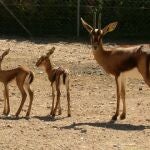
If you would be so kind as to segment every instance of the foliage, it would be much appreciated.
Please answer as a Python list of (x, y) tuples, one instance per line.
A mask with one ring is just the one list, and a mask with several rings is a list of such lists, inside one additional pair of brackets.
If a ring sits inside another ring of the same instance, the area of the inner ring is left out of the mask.
[[(76, 35), (76, 31), (77, 5), (77, 0), (2, 0), (6, 5), (15, 15), (31, 32), (34, 36), (45, 35), (55, 35), (53, 34), (62, 35), (67, 35), (69, 36)], [(136, 36), (143, 37), (150, 37), (149, 33), (150, 29), (150, 0), (140, 0), (142, 1), (136, 0), (81, 0), (81, 16), (87, 20), (91, 25), (93, 21), (93, 13), (95, 12), (102, 15), (102, 26), (112, 21), (119, 21), (119, 26), (117, 32), (113, 33), (117, 36), (128, 36), (132, 37)], [(26, 35), (26, 33), (4, 7), (0, 3), (0, 33), (21, 34)], [(82, 35), (85, 32), (81, 26), (81, 31)]]

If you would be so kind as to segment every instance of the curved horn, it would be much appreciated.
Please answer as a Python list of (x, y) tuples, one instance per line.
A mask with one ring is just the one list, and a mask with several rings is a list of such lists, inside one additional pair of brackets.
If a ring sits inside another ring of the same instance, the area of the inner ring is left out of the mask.
[(81, 18), (82, 25), (83, 25), (86, 30), (90, 33), (93, 29), (88, 23), (83, 20), (83, 18)]

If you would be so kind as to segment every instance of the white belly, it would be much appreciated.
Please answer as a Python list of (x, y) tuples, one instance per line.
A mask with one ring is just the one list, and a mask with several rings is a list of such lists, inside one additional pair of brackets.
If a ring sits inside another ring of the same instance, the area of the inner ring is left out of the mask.
[(115, 50), (120, 51), (128, 51), (140, 48), (140, 46), (132, 46), (128, 47), (119, 47), (115, 48)]
[(121, 74), (128, 78), (142, 79), (142, 77), (137, 68), (134, 68), (134, 69), (127, 71), (126, 71)]

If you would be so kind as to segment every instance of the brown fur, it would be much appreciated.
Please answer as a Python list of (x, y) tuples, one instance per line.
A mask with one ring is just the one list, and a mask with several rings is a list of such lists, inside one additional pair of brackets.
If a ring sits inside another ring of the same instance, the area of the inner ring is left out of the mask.
[[(69, 82), (69, 75), (67, 71), (66, 73), (66, 70), (61, 67), (55, 68), (53, 66), (49, 58), (49, 56), (55, 51), (51, 51), (55, 49), (53, 48), (52, 48), (47, 54), (46, 56), (41, 56), (38, 60), (36, 64), (37, 68), (38, 67), (43, 65), (45, 68), (45, 70), (51, 83), (52, 89), (52, 98), (53, 98), (52, 102), (52, 106), (50, 114), (51, 115), (54, 117), (56, 114), (57, 107), (59, 110), (59, 114), (61, 114), (60, 99), (61, 92), (60, 91), (60, 79), (61, 75), (63, 78), (63, 83), (66, 87), (67, 94), (68, 108), (68, 117), (72, 116), (71, 115), (70, 106), (70, 99)], [(57, 99), (55, 107), (54, 107), (55, 91), (56, 89), (57, 95)], [(65, 79), (68, 78), (68, 80)]]
[(103, 47), (102, 37), (107, 33), (112, 31), (116, 28), (117, 22), (112, 23), (104, 27), (102, 30), (98, 29), (95, 30), (87, 23), (81, 18), (82, 24), (91, 35), (91, 39), (93, 50), (94, 57), (99, 64), (103, 67), (106, 72), (115, 76), (117, 92), (117, 103), (116, 112), (114, 116), (111, 119), (116, 120), (119, 114), (120, 98), (121, 97), (122, 98), (123, 106), (123, 112), (120, 117), (121, 119), (125, 119), (126, 115), (126, 111), (125, 94), (125, 87), (124, 78), (125, 78), (123, 74), (127, 71), (129, 71), (135, 68), (137, 68), (139, 72), (142, 76), (145, 82), (150, 86), (150, 69), (149, 71), (150, 63), (150, 54), (146, 52), (143, 51), (143, 45), (138, 48), (134, 48), (130, 50), (125, 51), (121, 50), (105, 50)]
[[(34, 78), (33, 73), (30, 71), (22, 67), (18, 67), (14, 69), (8, 70), (2, 70), (1, 68), (1, 64), (4, 57), (5, 56), (9, 53), (9, 50), (6, 50), (2, 55), (0, 61), (0, 80), (4, 85), (5, 89), (4, 90), (4, 99), (5, 97), (4, 105), (4, 109), (3, 113), (4, 115), (8, 115), (10, 111), (9, 98), (8, 83), (13, 80), (16, 79), (16, 82), (19, 89), (22, 95), (22, 100), (17, 112), (16, 111), (16, 116), (17, 118), (21, 111), (27, 96), (27, 94), (24, 88), (25, 85), (26, 87), (30, 97), (30, 102), (27, 113), (26, 114), (27, 118), (30, 114), (33, 98), (33, 93), (31, 89), (30, 90), (30, 85), (32, 82)], [(26, 83), (25, 84), (25, 80), (30, 80)]]

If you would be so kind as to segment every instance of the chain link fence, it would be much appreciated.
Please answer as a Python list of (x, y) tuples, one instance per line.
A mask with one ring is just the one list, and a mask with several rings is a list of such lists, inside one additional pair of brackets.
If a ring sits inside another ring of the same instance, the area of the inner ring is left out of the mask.
[[(34, 36), (66, 36), (75, 37), (78, 33), (81, 37), (87, 35), (86, 31), (83, 28), (80, 22), (78, 23), (81, 16), (90, 24), (93, 25), (94, 23), (93, 21), (96, 17), (96, 25), (102, 27), (112, 21), (118, 21), (119, 25), (116, 31), (111, 34), (111, 37), (124, 38), (150, 38), (150, 0), (89, 0), (32, 0), (34, 1), (26, 0), (0, 0), (4, 3), (6, 7), (0, 3), (0, 34), (23, 35), (28, 35), (27, 31)], [(26, 31), (23, 26), (28, 30)]]
[[(119, 23), (117, 30), (109, 35), (107, 35), (112, 37), (127, 38), (141, 38), (146, 39), (150, 38), (150, 0), (101, 0), (98, 1), (94, 0), (84, 0), (82, 1), (81, 10), (81, 16), (85, 16), (84, 17), (91, 25), (95, 23), (93, 23), (94, 11), (96, 14), (96, 21), (97, 27), (100, 20), (100, 26), (103, 27), (107, 24), (114, 21), (118, 21)], [(83, 32), (81, 27), (81, 33)]]

